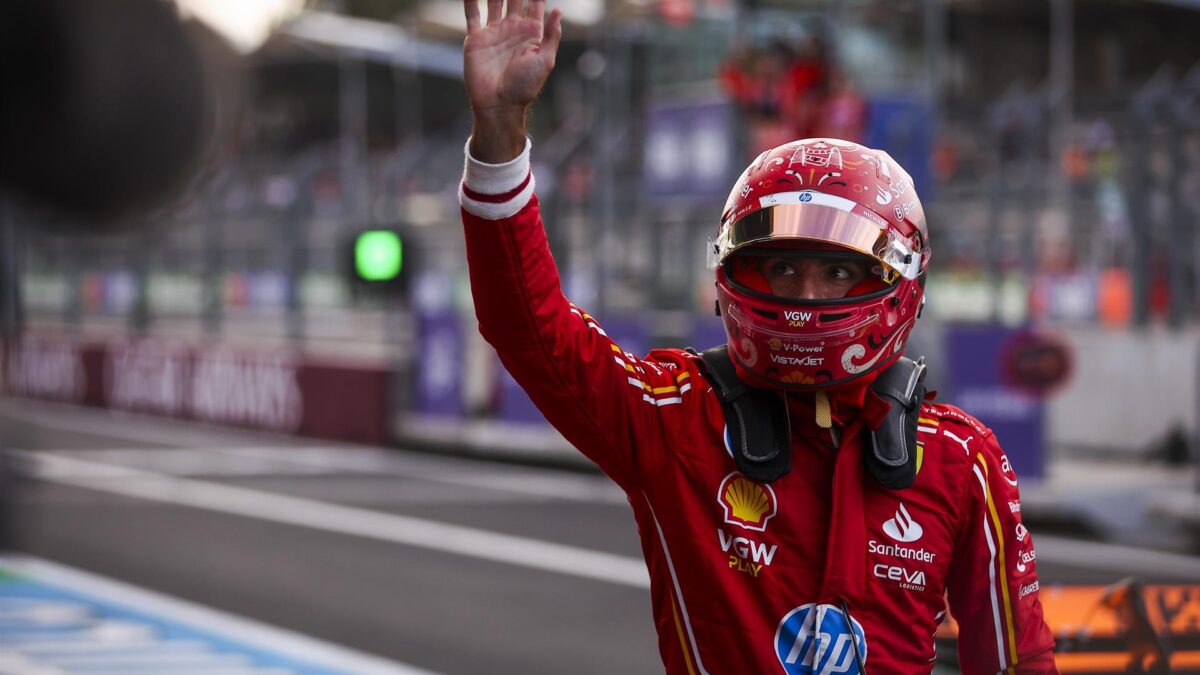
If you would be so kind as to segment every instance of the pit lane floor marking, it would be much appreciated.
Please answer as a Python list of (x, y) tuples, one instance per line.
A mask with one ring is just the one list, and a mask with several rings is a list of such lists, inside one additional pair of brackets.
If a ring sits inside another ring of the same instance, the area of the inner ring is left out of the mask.
[(341, 534), (348, 534), (405, 545), (640, 588), (649, 588), (648, 574), (641, 559), (456, 525), (191, 479), (183, 479), (131, 468), (113, 466), (41, 452), (9, 451), (20, 459), (27, 472), (40, 479), (125, 496), (201, 509)]
[(550, 469), (520, 468), (500, 462), (480, 467), (481, 461), (417, 455), (405, 455), (377, 448), (305, 447), (216, 447), (192, 448), (156, 447), (52, 450), (58, 456), (116, 466), (127, 466), (172, 476), (239, 477), (313, 477), (327, 475), (414, 479), (533, 499), (560, 499), (579, 502), (626, 505), (627, 498), (614, 483), (599, 475), (584, 475)]
[[(482, 461), (430, 456), (400, 458), (390, 450), (379, 447), (323, 442), (319, 444), (307, 443), (290, 436), (268, 432), (209, 425), (203, 422), (170, 420), (145, 414), (100, 410), (71, 404), (13, 399), (0, 399), (0, 412), (11, 414), (25, 422), (49, 429), (89, 435), (117, 437), (136, 442), (198, 452), (234, 455), (243, 461), (257, 459), (291, 464), (295, 468), (343, 473), (361, 471), (424, 479), (454, 485), (500, 491), (537, 497), (626, 505), (628, 499), (614, 484), (602, 477), (566, 473), (550, 469), (525, 468), (518, 471), (503, 463), (495, 464), (503, 470), (477, 470)], [(293, 444), (246, 447), (238, 447), (247, 437)], [(213, 447), (223, 439), (229, 441), (224, 447)], [(132, 449), (113, 449), (114, 452), (138, 452)], [(142, 448), (140, 452), (153, 453), (156, 448)], [(99, 453), (105, 450), (82, 451)]]
[[(0, 402), (0, 412), (16, 417), (22, 421), (53, 430), (86, 435), (113, 436), (148, 445), (163, 445), (171, 447), (206, 446), (225, 439), (235, 443), (242, 442), (247, 438), (257, 438), (259, 442), (297, 448), (315, 444), (298, 437), (279, 432), (234, 427), (193, 420), (178, 420), (149, 414), (98, 408), (59, 402), (4, 397)], [(337, 445), (322, 440), (323, 445)]]
[[(16, 451), (37, 478), (94, 490), (341, 534), (361, 537), (601, 581), (638, 588), (649, 588), (648, 574), (642, 559), (428, 520), (201, 481), (167, 476), (137, 469), (118, 467), (40, 452)], [(1043, 535), (1035, 537), (1039, 560), (1082, 568), (1146, 575), (1153, 574), (1186, 580), (1200, 580), (1200, 558), (1183, 555)]]
[(436, 675), (428, 671), (362, 653), (51, 562), (27, 556), (0, 556), (0, 673), (58, 675), (169, 672), (181, 675), (280, 675), (291, 674)]

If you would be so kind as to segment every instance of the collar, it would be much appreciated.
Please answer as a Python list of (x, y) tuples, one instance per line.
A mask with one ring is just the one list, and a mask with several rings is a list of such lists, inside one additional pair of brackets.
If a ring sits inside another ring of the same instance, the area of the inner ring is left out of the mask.
[[(833, 422), (840, 427), (847, 427), (859, 421), (872, 430), (880, 428), (891, 406), (870, 389), (880, 371), (874, 371), (854, 381), (825, 391), (830, 400)], [(788, 393), (787, 400), (790, 417), (795, 428), (806, 429), (815, 425), (815, 403), (816, 391), (796, 391)]]

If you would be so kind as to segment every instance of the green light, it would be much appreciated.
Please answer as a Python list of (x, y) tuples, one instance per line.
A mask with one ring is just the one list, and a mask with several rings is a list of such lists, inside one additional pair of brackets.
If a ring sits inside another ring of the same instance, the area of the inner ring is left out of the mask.
[(390, 281), (399, 276), (403, 261), (403, 249), (400, 237), (395, 232), (384, 230), (371, 230), (359, 235), (355, 243), (354, 255), (356, 272), (360, 278), (366, 281)]

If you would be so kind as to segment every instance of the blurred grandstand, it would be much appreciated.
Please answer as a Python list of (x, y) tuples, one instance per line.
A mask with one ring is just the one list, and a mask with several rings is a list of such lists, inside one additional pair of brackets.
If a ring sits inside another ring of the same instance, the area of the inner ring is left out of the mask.
[[(767, 0), (570, 0), (560, 64), (532, 122), (539, 192), (568, 295), (606, 320), (631, 352), (666, 343), (706, 347), (723, 339), (711, 316), (714, 296), (701, 245), (714, 230), (729, 184), (749, 156), (783, 136), (835, 133), (887, 149), (913, 173), (927, 205), (937, 264), (920, 345), (937, 354), (961, 323), (1053, 331), (1070, 352), (1072, 375), (1046, 403), (1038, 431), (1054, 451), (1143, 456), (1172, 436), (1197, 434), (1200, 302), (1200, 2), (1088, 0), (771, 1)], [(310, 2), (250, 53), (234, 54), (215, 91), (220, 120), (199, 178), (178, 203), (149, 217), (151, 228), (120, 236), (63, 238), (39, 226), (46, 214), (15, 190), (0, 199), (4, 277), (0, 318), (7, 341), (7, 385), (12, 393), (377, 442), (417, 438), (557, 452), (560, 447), (474, 334), (457, 213), (457, 188), (469, 119), (460, 79), (461, 9), (457, 0), (327, 0)], [(346, 253), (355, 234), (367, 227), (397, 228), (414, 248), (406, 293), (368, 292), (355, 282)], [(1020, 396), (992, 402), (995, 411), (1043, 406)]]

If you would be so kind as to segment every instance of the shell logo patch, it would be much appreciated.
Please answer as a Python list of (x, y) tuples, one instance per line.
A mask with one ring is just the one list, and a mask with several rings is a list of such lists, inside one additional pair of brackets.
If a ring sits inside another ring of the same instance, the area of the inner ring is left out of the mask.
[(760, 484), (735, 471), (726, 476), (720, 485), (718, 492), (718, 500), (723, 510), (725, 523), (756, 531), (765, 531), (768, 521), (777, 513), (777, 500), (772, 488), (768, 485)]

